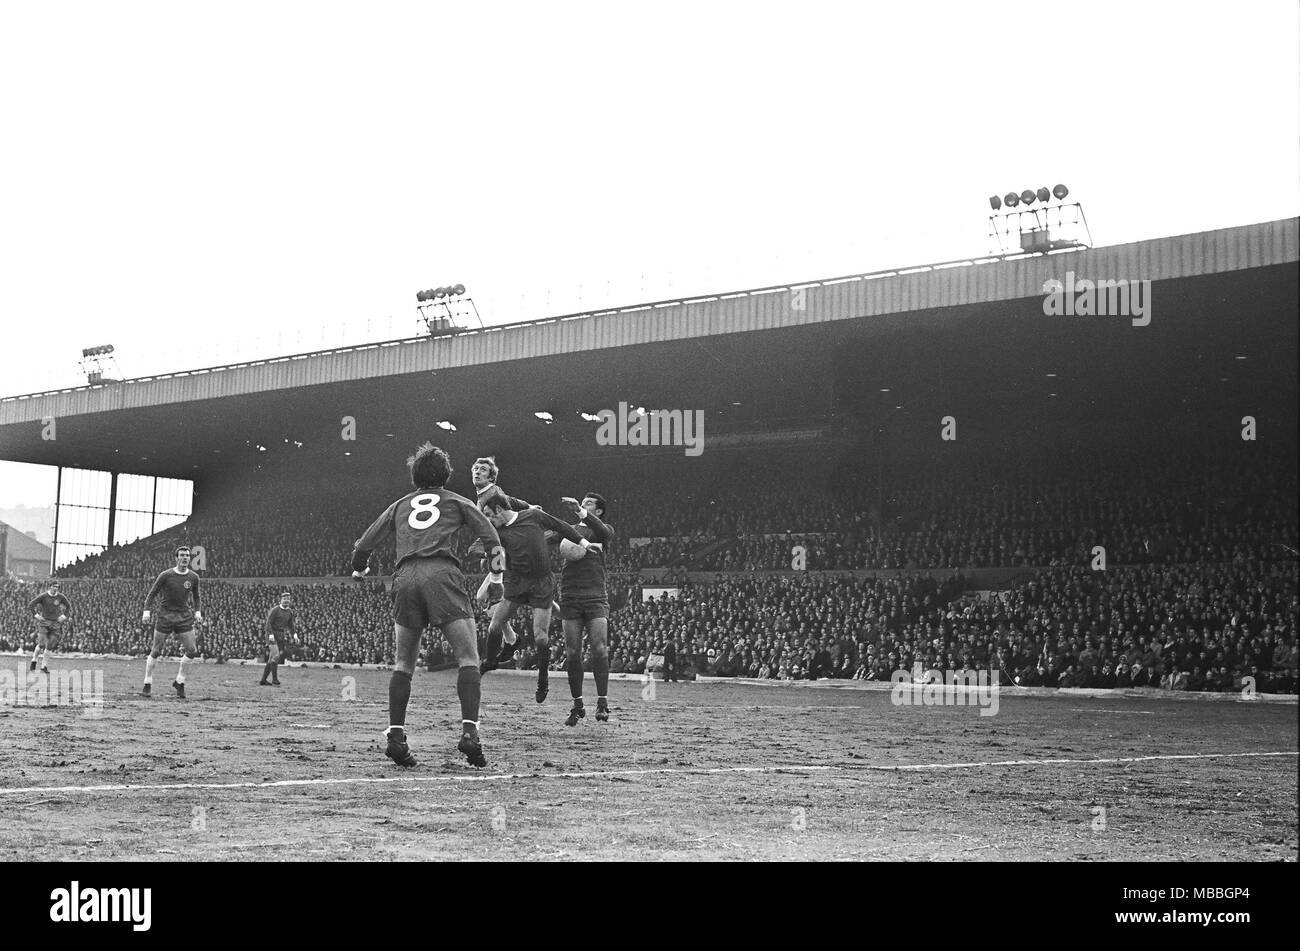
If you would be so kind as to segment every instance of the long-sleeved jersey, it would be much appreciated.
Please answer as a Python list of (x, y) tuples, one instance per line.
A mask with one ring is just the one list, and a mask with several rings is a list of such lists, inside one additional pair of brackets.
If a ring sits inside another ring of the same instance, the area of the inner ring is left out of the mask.
[[(575, 561), (565, 561), (561, 573), (561, 602), (594, 601), (607, 601), (605, 566), (605, 551), (589, 550), (585, 556)], [(606, 545), (613, 539), (614, 529), (589, 511), (573, 528), (585, 539)]]
[[(522, 511), (530, 508), (529, 503), (521, 499), (516, 498), (505, 493), (501, 490), (508, 500), (509, 506), (513, 511)], [(476, 501), (481, 502), (485, 494), (495, 489), (500, 489), (495, 483), (490, 483), (480, 488), (476, 487)]]
[(69, 600), (61, 594), (51, 595), (47, 593), (43, 593), (30, 602), (28, 610), (34, 614), (39, 613), (44, 620), (51, 621), (57, 621), (60, 616), (71, 614), (71, 605)]
[(185, 615), (200, 609), (199, 575), (192, 570), (187, 569), (183, 573), (174, 568), (170, 568), (160, 574), (148, 593), (145, 603), (145, 609), (149, 610), (155, 598), (160, 596), (160, 610), (167, 613)]
[(294, 623), (295, 615), (293, 610), (284, 608), (277, 604), (270, 609), (266, 621), (266, 633), (269, 640), (273, 638), (277, 644), (283, 645), (288, 643), (292, 640), (294, 633)]
[(554, 531), (576, 544), (584, 539), (573, 527), (539, 509), (528, 509), (517, 513), (513, 521), (499, 530), (501, 543), (505, 550), (506, 571), (523, 577), (538, 578), (547, 575), (550, 570), (545, 531)]
[(500, 554), (501, 543), (496, 530), (474, 503), (454, 492), (444, 488), (435, 490), (416, 490), (392, 503), (354, 544), (353, 569), (359, 571), (364, 570), (371, 552), (390, 534), (396, 534), (396, 566), (410, 559), (440, 557), (449, 559), (459, 567), (459, 561), (452, 551), (452, 540), (464, 526), (473, 531), (486, 550), (496, 556)]

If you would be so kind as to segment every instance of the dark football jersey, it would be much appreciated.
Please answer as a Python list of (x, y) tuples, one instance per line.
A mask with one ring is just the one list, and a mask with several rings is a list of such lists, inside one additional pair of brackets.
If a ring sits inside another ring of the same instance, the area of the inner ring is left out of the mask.
[(188, 569), (182, 574), (172, 567), (160, 574), (147, 596), (145, 604), (147, 611), (156, 596), (160, 596), (160, 610), (168, 613), (184, 615), (200, 609), (199, 576), (193, 571)]
[(506, 570), (521, 577), (542, 578), (551, 572), (545, 532), (554, 531), (576, 543), (580, 543), (583, 537), (575, 531), (573, 527), (539, 509), (529, 509), (517, 512), (512, 523), (499, 529), (500, 540), (506, 554)]
[(47, 593), (42, 593), (29, 604), (29, 611), (39, 612), (42, 618), (48, 621), (57, 621), (61, 615), (71, 614), (71, 605), (67, 598), (60, 594), (51, 596)]
[(354, 568), (362, 555), (367, 556), (390, 534), (395, 534), (397, 566), (413, 558), (444, 557), (460, 565), (452, 550), (452, 541), (461, 529), (467, 527), (477, 536), (487, 551), (494, 552), (500, 548), (500, 540), (495, 529), (474, 503), (452, 491), (445, 489), (416, 490), (392, 503), (354, 544)]
[[(564, 561), (561, 575), (561, 602), (598, 601), (605, 602), (607, 598), (605, 567), (605, 552), (592, 550), (582, 558), (575, 561)], [(573, 526), (578, 533), (588, 540), (606, 545), (613, 537), (613, 528), (589, 512), (582, 521)]]
[(271, 608), (268, 614), (266, 622), (266, 629), (269, 636), (274, 636), (278, 644), (290, 640), (294, 627), (294, 613), (292, 609), (286, 609), (276, 605)]

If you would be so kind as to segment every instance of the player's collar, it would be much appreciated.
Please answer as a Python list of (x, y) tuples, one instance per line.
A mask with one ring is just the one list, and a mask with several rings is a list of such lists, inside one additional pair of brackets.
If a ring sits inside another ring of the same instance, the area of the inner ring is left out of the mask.
[(171, 570), (176, 574), (181, 575), (188, 574), (191, 570), (187, 567), (184, 571), (174, 565)]
[(506, 527), (514, 524), (518, 517), (520, 513), (511, 509), (508, 516), (508, 520), (506, 523)]

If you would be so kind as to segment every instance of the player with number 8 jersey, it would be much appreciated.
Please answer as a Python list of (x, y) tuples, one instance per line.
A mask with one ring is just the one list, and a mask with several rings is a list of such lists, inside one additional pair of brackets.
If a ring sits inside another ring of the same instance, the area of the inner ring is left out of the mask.
[(452, 542), (462, 529), (469, 528), (490, 554), (491, 580), (500, 585), (505, 558), (497, 532), (475, 503), (444, 487), (453, 472), (448, 455), (442, 450), (426, 442), (407, 461), (414, 490), (388, 506), (355, 543), (352, 560), (353, 576), (360, 579), (368, 570), (369, 555), (390, 534), (395, 535), (397, 561), (393, 586), (396, 657), (389, 689), (390, 719), (386, 755), (403, 767), (417, 765), (406, 741), (405, 718), (421, 634), (426, 626), (438, 627), (450, 643), (459, 665), (457, 689), (462, 711), (462, 734), (458, 747), (475, 767), (486, 765), (477, 730), (480, 699), (480, 674), (474, 618), (459, 561), (452, 552)]

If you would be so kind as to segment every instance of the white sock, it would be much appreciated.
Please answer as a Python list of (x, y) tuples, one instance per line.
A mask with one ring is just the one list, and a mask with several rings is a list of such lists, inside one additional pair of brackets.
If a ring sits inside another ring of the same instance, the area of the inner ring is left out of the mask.
[(180, 660), (175, 682), (183, 685), (186, 681), (185, 669), (186, 665), (190, 658), (183, 654)]
[(153, 671), (158, 659), (151, 655), (146, 658), (146, 664), (145, 675), (143, 683), (146, 685), (152, 685)]

